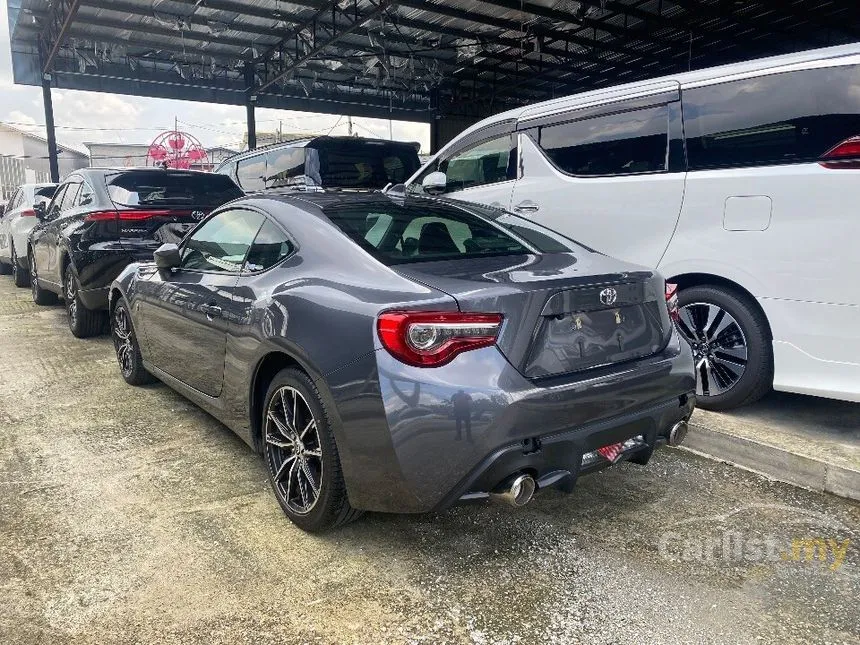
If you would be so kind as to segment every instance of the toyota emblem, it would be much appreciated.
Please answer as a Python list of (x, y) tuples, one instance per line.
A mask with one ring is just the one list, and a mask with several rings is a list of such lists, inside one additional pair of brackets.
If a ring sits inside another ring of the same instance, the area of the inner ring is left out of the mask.
[(203, 211), (199, 210), (196, 210), (191, 213), (191, 217), (195, 220), (197, 221), (201, 221), (206, 215), (207, 214)]
[(609, 287), (602, 290), (599, 294), (599, 298), (601, 302), (605, 305), (610, 306), (616, 302), (617, 298), (617, 291), (613, 288)]

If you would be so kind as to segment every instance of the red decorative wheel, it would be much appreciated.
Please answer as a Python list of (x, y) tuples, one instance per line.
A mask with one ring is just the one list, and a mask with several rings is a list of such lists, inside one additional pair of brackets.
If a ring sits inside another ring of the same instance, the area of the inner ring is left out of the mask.
[(165, 131), (158, 135), (149, 146), (146, 161), (146, 166), (158, 166), (182, 169), (187, 169), (193, 166), (203, 169), (208, 169), (212, 166), (205, 149), (195, 137), (185, 132), (175, 131)]

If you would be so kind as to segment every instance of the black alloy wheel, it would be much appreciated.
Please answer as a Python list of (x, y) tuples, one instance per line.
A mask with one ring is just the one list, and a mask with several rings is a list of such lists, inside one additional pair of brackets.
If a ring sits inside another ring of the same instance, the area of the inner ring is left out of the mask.
[(286, 514), (299, 528), (311, 532), (320, 532), (349, 522), (360, 516), (361, 512), (351, 507), (348, 500), (336, 446), (325, 404), (315, 384), (304, 372), (294, 369), (285, 369), (275, 376), (268, 390), (263, 411), (262, 426), (263, 449), (271, 484), (279, 503)]
[(773, 378), (773, 355), (766, 319), (754, 301), (745, 295), (719, 285), (707, 285), (683, 289), (679, 295), (679, 319), (677, 326), (680, 334), (692, 348), (697, 382), (697, 405), (705, 409), (724, 410), (746, 405), (758, 400), (771, 389)]
[(134, 330), (128, 305), (123, 297), (115, 306), (111, 320), (111, 334), (122, 377), (128, 384), (136, 386), (152, 383), (156, 380), (145, 368), (136, 336)]

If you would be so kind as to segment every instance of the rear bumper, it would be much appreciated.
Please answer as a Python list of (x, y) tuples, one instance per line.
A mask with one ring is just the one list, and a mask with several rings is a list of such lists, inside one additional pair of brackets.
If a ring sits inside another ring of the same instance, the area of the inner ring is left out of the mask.
[(92, 245), (85, 251), (81, 251), (73, 257), (73, 264), (80, 284), (79, 297), (86, 308), (93, 310), (102, 310), (107, 308), (109, 290), (112, 283), (123, 271), (128, 265), (145, 259), (151, 260), (151, 253), (131, 252), (125, 249), (117, 248), (112, 245)]
[(565, 481), (569, 484), (586, 471), (580, 465), (583, 453), (642, 434), (645, 443), (636, 460), (644, 461), (676, 422), (689, 416), (694, 404), (695, 379), (690, 349), (674, 335), (667, 349), (655, 356), (575, 375), (529, 382), (493, 347), (464, 353), (446, 366), (430, 369), (408, 367), (381, 350), (371, 355), (378, 375), (378, 396), (372, 398), (367, 379), (374, 367), (362, 361), (349, 367), (343, 376), (327, 375), (343, 427), (337, 439), (351, 503), (359, 509), (398, 512), (422, 512), (443, 509), (461, 499), (484, 495), (513, 473), (526, 469), (544, 486)]
[[(459, 501), (486, 499), (489, 493), (514, 473), (526, 472), (535, 477), (539, 489), (554, 487), (570, 490), (579, 476), (596, 472), (621, 461), (630, 460), (640, 464), (646, 464), (656, 448), (667, 443), (669, 431), (676, 423), (691, 417), (695, 403), (695, 396), (691, 393), (672, 398), (654, 407), (576, 428), (564, 433), (546, 436), (539, 436), (501, 448), (486, 458), (444, 498), (440, 501), (435, 510), (444, 510)], [(584, 462), (582, 457), (604, 446), (640, 437), (642, 441), (626, 451), (613, 463), (601, 457)]]

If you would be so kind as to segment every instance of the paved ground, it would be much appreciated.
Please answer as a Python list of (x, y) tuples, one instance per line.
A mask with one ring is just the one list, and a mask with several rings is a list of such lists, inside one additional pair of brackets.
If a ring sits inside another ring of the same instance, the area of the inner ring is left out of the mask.
[(647, 468), (625, 465), (584, 480), (570, 497), (549, 491), (520, 512), (493, 506), (460, 507), (439, 516), (368, 516), (344, 529), (321, 537), (306, 535), (286, 521), (268, 488), (262, 463), (231, 432), (163, 386), (132, 390), (121, 381), (108, 340), (76, 341), (67, 330), (62, 308), (37, 308), (4, 277), (0, 290), (0, 643), (283, 643), (318, 642), (627, 643), (860, 643), (860, 506), (837, 498), (803, 491), (688, 454), (663, 449)]

